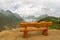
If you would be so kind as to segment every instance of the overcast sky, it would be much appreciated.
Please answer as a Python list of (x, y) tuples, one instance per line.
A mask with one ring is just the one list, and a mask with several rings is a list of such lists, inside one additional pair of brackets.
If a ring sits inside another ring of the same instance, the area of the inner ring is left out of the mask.
[(0, 0), (0, 9), (8, 10), (12, 10), (10, 11), (17, 13), (21, 16), (25, 16), (32, 15), (39, 16), (40, 15), (47, 14), (51, 16), (53, 16), (60, 17), (60, 0)]

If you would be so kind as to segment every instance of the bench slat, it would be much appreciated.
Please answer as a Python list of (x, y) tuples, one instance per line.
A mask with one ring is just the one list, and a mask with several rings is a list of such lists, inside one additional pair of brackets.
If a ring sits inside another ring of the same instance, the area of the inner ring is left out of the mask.
[[(38, 31), (48, 29), (46, 28), (27, 28), (27, 31)], [(24, 32), (25, 30), (26, 29), (22, 28), (21, 27), (20, 32)]]

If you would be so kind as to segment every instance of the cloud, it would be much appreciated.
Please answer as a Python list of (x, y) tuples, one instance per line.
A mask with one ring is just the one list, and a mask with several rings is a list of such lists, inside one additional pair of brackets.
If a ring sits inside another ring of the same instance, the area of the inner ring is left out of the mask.
[[(0, 0), (0, 9), (10, 9), (10, 8), (13, 8), (13, 5), (15, 6), (15, 3), (18, 2), (17, 0)], [(13, 4), (13, 5), (12, 4)]]
[[(15, 12), (22, 16), (33, 15), (37, 16), (40, 15), (46, 14), (53, 16), (59, 17), (60, 13), (59, 9), (60, 11), (60, 0), (0, 0), (0, 9), (7, 9), (13, 11), (11, 12)], [(52, 14), (53, 15), (51, 15), (51, 14)]]

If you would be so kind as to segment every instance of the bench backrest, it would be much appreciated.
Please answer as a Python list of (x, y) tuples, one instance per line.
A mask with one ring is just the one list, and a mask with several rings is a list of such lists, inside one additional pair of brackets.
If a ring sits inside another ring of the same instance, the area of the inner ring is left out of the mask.
[(52, 22), (33, 22), (29, 23), (27, 22), (24, 22), (20, 23), (20, 26), (23, 27), (30, 27), (41, 26), (51, 26), (52, 24)]

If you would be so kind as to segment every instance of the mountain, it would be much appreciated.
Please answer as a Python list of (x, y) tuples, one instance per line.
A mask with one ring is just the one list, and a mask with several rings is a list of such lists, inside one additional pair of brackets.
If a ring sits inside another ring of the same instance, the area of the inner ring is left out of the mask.
[(31, 19), (35, 19), (35, 16), (31, 15), (30, 15), (25, 18)]
[(11, 11), (7, 10), (0, 10), (0, 30), (8, 29), (17, 28), (19, 23), (19, 22), (23, 21), (23, 18), (19, 15), (16, 13), (12, 13)]
[(45, 14), (43, 15), (42, 15), (38, 17), (36, 17), (36, 20), (37, 22), (48, 17), (48, 16), (49, 15)]
[(34, 15), (30, 15), (22, 18), (25, 20), (23, 21), (28, 22), (35, 22), (36, 18)]
[(50, 28), (60, 29), (60, 18), (49, 16), (46, 14), (42, 15), (38, 17), (36, 17), (32, 15), (26, 17), (22, 17), (16, 13), (12, 13), (11, 11), (7, 10), (0, 10), (0, 31), (6, 30), (9, 29), (19, 28), (20, 27), (19, 24), (21, 22), (27, 21), (30, 22), (35, 22), (48, 21), (52, 21), (53, 23), (53, 24)]
[(50, 26), (50, 28), (55, 29), (59, 29), (60, 31), (60, 18), (55, 17), (51, 16), (49, 16), (45, 18), (38, 21), (39, 22), (44, 21), (49, 22), (53, 22), (52, 26)]

